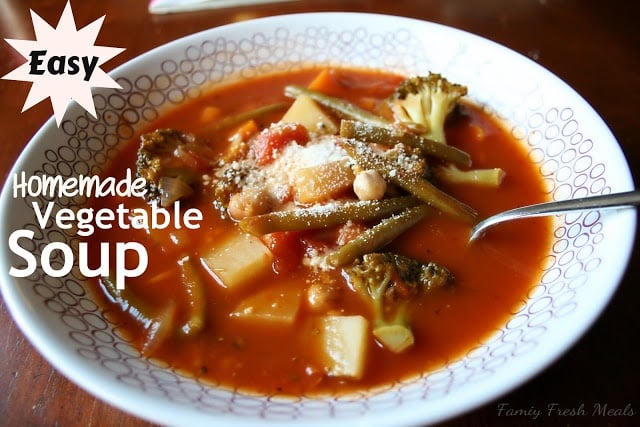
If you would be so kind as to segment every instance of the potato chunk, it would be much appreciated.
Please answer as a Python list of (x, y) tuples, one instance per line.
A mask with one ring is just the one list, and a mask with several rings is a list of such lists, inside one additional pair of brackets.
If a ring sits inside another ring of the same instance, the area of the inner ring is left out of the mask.
[(298, 169), (295, 173), (294, 182), (296, 201), (302, 203), (314, 203), (327, 201), (351, 189), (353, 184), (354, 174), (348, 160), (338, 160), (331, 162), (322, 164)]
[(269, 270), (272, 264), (273, 256), (270, 250), (255, 236), (245, 233), (238, 232), (214, 247), (201, 259), (204, 265), (219, 284), (225, 288), (234, 289), (246, 284), (252, 279)]
[(410, 329), (404, 326), (398, 325), (386, 325), (374, 329), (373, 334), (383, 345), (387, 349), (395, 353), (400, 353), (414, 345), (414, 336)]
[(320, 318), (320, 344), (321, 348), (320, 355), (328, 376), (345, 377), (356, 379), (362, 378), (364, 370), (368, 345), (369, 329), (369, 324), (366, 318), (358, 315), (351, 316), (328, 316)]
[(230, 314), (231, 317), (252, 321), (267, 322), (274, 322), (283, 325), (292, 325), (296, 318), (300, 307), (302, 295), (300, 291), (289, 286), (263, 289), (240, 302)]
[(338, 133), (338, 127), (330, 117), (319, 107), (315, 101), (305, 94), (299, 95), (282, 118), (281, 121), (287, 123), (299, 123), (306, 127), (309, 131), (317, 133), (334, 134)]

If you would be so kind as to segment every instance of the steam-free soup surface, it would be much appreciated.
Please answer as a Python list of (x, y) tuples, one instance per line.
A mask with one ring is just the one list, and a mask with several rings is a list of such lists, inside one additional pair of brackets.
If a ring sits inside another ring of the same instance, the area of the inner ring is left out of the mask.
[[(120, 332), (150, 356), (165, 360), (180, 371), (225, 387), (266, 394), (311, 395), (322, 393), (341, 393), (385, 385), (429, 371), (464, 355), (505, 324), (511, 314), (517, 311), (541, 273), (540, 264), (549, 245), (550, 223), (545, 219), (535, 219), (498, 226), (472, 245), (468, 245), (469, 224), (438, 212), (428, 216), (385, 248), (423, 261), (431, 260), (447, 268), (456, 279), (452, 286), (434, 291), (412, 302), (408, 308), (416, 343), (398, 355), (380, 346), (373, 336), (368, 337), (364, 371), (360, 379), (328, 375), (317, 355), (318, 312), (309, 301), (309, 288), (315, 284), (329, 284), (332, 290), (330, 306), (325, 313), (341, 316), (359, 315), (371, 320), (371, 306), (347, 285), (340, 269), (319, 270), (303, 265), (286, 265), (296, 258), (280, 255), (276, 266), (238, 289), (225, 288), (199, 261), (192, 264), (203, 284), (206, 316), (202, 330), (194, 336), (170, 332), (154, 349), (145, 348), (150, 333), (141, 319), (125, 311), (95, 285)], [(189, 289), (185, 288), (179, 263), (186, 256), (197, 261), (231, 233), (238, 233), (238, 222), (220, 216), (206, 192), (181, 206), (200, 209), (204, 217), (198, 230), (168, 228), (161, 230), (99, 230), (92, 236), (91, 243), (139, 241), (148, 249), (149, 265), (144, 275), (126, 280), (126, 291), (144, 304), (144, 312), (161, 313), (172, 301), (174, 321), (179, 325), (190, 314)], [(467, 102), (447, 122), (446, 132), (448, 143), (471, 154), (474, 168), (502, 168), (507, 174), (497, 189), (473, 185), (441, 185), (444, 190), (476, 210), (481, 218), (515, 206), (545, 201), (545, 191), (537, 169), (529, 161), (526, 154), (500, 123), (479, 108)], [(285, 84), (308, 85), (323, 70), (307, 69), (248, 80), (222, 87), (161, 117), (151, 128), (174, 128), (193, 133), (221, 154), (229, 146), (228, 138), (237, 128), (213, 132), (208, 124), (241, 111), (276, 102), (293, 102), (283, 94)], [(330, 71), (330, 95), (353, 101), (365, 108), (376, 109), (404, 77), (391, 74), (353, 69), (339, 69)], [(292, 324), (231, 316), (244, 301), (267, 289), (299, 295), (300, 305)], [(123, 177), (127, 169), (135, 169), (137, 140), (122, 152), (108, 171), (108, 176)], [(94, 207), (116, 208), (121, 202), (130, 209), (147, 206), (146, 200), (135, 198), (105, 198), (92, 201)], [(281, 117), (280, 110), (256, 120), (258, 131)], [(323, 233), (330, 234), (333, 230), (319, 230), (313, 236)]]

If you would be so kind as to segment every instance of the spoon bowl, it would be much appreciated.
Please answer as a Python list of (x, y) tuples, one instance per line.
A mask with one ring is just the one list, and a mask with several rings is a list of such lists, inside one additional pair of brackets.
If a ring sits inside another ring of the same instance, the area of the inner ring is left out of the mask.
[(640, 190), (632, 191), (558, 201), (548, 202), (521, 207), (501, 212), (489, 217), (479, 222), (472, 228), (468, 241), (471, 242), (481, 237), (487, 229), (503, 222), (519, 219), (567, 213), (575, 211), (608, 209), (619, 207), (640, 205)]

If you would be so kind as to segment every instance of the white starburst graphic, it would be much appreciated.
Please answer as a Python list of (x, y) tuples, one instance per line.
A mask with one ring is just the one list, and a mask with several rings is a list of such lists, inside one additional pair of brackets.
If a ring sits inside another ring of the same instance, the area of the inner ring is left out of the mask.
[(96, 114), (90, 87), (115, 88), (122, 88), (99, 67), (125, 49), (93, 45), (104, 21), (104, 16), (77, 31), (70, 3), (67, 2), (56, 28), (52, 27), (32, 10), (31, 14), (36, 40), (26, 40), (4, 39), (28, 61), (1, 78), (5, 79), (32, 82), (32, 85), (22, 110), (23, 112), (49, 97), (52, 105), (57, 125), (59, 126), (70, 102), (74, 100), (95, 118)]

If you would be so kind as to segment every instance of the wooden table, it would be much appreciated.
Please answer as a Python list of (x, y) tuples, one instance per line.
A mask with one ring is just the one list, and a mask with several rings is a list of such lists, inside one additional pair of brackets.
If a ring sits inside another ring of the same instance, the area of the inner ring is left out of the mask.
[[(285, 13), (319, 11), (359, 11), (400, 15), (432, 21), (473, 32), (507, 46), (533, 59), (566, 81), (587, 99), (608, 124), (624, 150), (638, 185), (640, 170), (640, 34), (636, 26), (640, 14), (640, 3), (626, 0), (593, 1), (563, 0), (307, 0), (249, 8), (228, 9), (152, 17), (147, 13), (145, 1), (105, 0), (99, 2), (72, 1), (77, 28), (82, 27), (102, 16), (107, 15), (96, 44), (127, 49), (102, 68), (108, 70), (158, 45), (197, 31), (244, 19)], [(638, 308), (640, 297), (640, 245), (636, 244), (631, 264), (615, 297), (595, 326), (564, 356), (529, 383), (485, 406), (446, 423), (455, 426), (500, 425), (640, 425), (640, 404), (638, 371), (640, 327)], [(77, 425), (90, 426), (121, 425), (144, 426), (149, 424), (97, 400), (61, 376), (38, 354), (15, 326), (4, 305), (0, 301), (0, 425), (14, 426)], [(34, 133), (53, 113), (48, 100), (21, 114), (30, 84), (0, 79), (0, 176), (4, 181), (12, 164)], [(5, 42), (5, 38), (35, 40), (29, 12), (31, 8), (54, 27), (57, 23), (66, 0), (3, 0), (0, 6), (0, 76), (22, 63), (21, 57)], [(497, 410), (501, 403), (523, 410), (557, 404), (559, 408), (577, 410), (583, 405), (588, 410), (596, 404), (633, 411), (634, 416), (591, 417), (544, 415), (535, 420), (527, 416), (506, 417)]]

